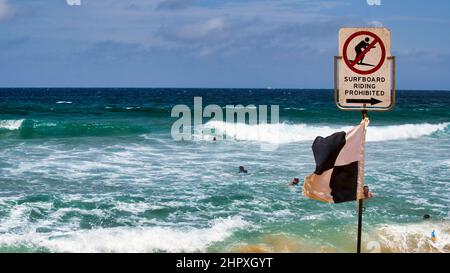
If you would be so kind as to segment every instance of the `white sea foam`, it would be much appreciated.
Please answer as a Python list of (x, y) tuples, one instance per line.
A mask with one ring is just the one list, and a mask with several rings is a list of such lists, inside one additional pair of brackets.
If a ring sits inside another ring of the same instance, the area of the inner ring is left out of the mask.
[(13, 130), (18, 130), (21, 126), (24, 120), (25, 119), (21, 119), (17, 120), (0, 120), (0, 129)]
[(444, 160), (444, 165), (448, 165), (446, 166), (450, 167), (450, 160), (446, 160), (445, 162)]
[(55, 103), (60, 104), (72, 104), (72, 102), (70, 101), (58, 101)]
[[(412, 224), (396, 224), (384, 225), (376, 229), (376, 235), (375, 240), (380, 243), (381, 249), (380, 251), (385, 252), (450, 252), (450, 230), (448, 221), (442, 222), (427, 222)], [(434, 241), (431, 238), (431, 233), (434, 229), (437, 237)]]
[[(252, 141), (256, 141), (279, 144), (314, 140), (318, 136), (327, 136), (339, 131), (346, 131), (352, 128), (352, 126), (337, 127), (300, 124), (288, 124), (284, 123), (278, 124), (269, 124), (251, 125), (240, 123), (229, 123), (218, 121), (209, 121), (204, 127), (210, 129), (215, 129), (216, 134), (224, 135), (239, 140)], [(430, 135), (438, 131), (446, 130), (450, 123), (442, 123), (436, 124), (423, 123), (419, 124), (409, 124), (385, 126), (368, 126), (367, 141), (382, 141), (395, 140), (414, 139)]]
[(304, 108), (291, 107), (288, 107), (284, 109), (287, 110), (292, 110), (303, 111), (306, 109)]
[(26, 245), (31, 247), (46, 248), (55, 252), (156, 252), (160, 251), (165, 252), (197, 252), (206, 251), (207, 247), (213, 243), (221, 241), (232, 235), (235, 230), (248, 226), (248, 223), (239, 217), (232, 217), (213, 221), (209, 228), (180, 228), (158, 227), (111, 228), (105, 229), (85, 230), (73, 232), (54, 232), (50, 234), (33, 232), (25, 234), (0, 234), (0, 245), (12, 246), (21, 245)]
[(159, 209), (164, 208), (163, 206), (153, 205), (149, 204), (145, 202), (132, 203), (118, 202), (117, 201), (116, 206), (117, 209), (133, 213), (135, 214), (145, 212), (146, 210), (153, 209)]
[(436, 124), (422, 123), (420, 124), (409, 124), (386, 126), (378, 126), (368, 127), (367, 140), (370, 141), (400, 140), (405, 139), (413, 139), (422, 137), (430, 135), (438, 131), (442, 131), (446, 129), (450, 124), (450, 123), (442, 123)]
[(15, 227), (26, 226), (27, 222), (27, 219), (23, 216), (29, 214), (31, 208), (25, 205), (16, 205), (12, 210), (11, 208), (10, 214), (8, 218), (5, 218), (0, 221), (0, 233), (7, 232), (8, 228)]

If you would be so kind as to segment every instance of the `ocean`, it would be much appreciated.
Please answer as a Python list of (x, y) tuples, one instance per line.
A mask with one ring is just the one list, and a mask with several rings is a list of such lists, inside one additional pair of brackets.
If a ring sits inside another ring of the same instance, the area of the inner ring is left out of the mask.
[[(0, 252), (356, 252), (357, 208), (356, 202), (337, 204), (322, 203), (302, 196), (300, 186), (287, 186), (294, 176), (302, 179), (315, 169), (311, 147), (314, 138), (350, 128), (360, 123), (361, 113), (338, 110), (334, 104), (332, 90), (244, 89), (136, 89), (118, 88), (50, 89), (38, 88), (4, 89), (0, 90)], [(395, 109), (389, 112), (371, 113), (366, 146), (366, 182), (375, 196), (364, 204), (362, 243), (362, 252), (450, 252), (450, 91), (410, 91), (398, 91)], [(179, 103), (193, 107), (194, 96), (202, 96), (203, 105), (216, 104), (226, 109), (226, 105), (279, 105), (280, 123), (279, 135), (268, 132), (261, 138), (254, 134), (257, 125), (240, 124), (237, 130), (228, 130), (230, 123), (205, 120), (205, 125), (228, 136), (213, 143), (210, 138), (174, 142), (171, 136), (171, 126), (178, 118), (171, 117), (171, 108)], [(263, 142), (277, 144), (278, 148), (271, 151), (260, 149)], [(240, 175), (237, 168), (242, 165), (249, 171)], [(423, 220), (423, 214), (430, 214), (431, 220)], [(437, 237), (431, 240), (433, 229)]]

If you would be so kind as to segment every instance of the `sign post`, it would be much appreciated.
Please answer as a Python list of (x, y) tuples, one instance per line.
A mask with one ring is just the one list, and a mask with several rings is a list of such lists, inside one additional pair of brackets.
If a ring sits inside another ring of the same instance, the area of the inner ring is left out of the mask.
[[(358, 218), (357, 237), (357, 253), (361, 253), (361, 246), (362, 228), (362, 223), (363, 205), (363, 199), (359, 199), (358, 201), (357, 199), (358, 205)], [(362, 110), (362, 119), (364, 120), (367, 116), (367, 110)]]
[[(355, 110), (362, 111), (362, 118), (365, 119), (367, 115), (367, 111), (387, 111), (392, 109), (395, 104), (395, 57), (391, 55), (390, 31), (385, 28), (341, 28), (339, 32), (339, 55), (334, 57), (334, 92), (335, 102), (338, 108), (344, 110)], [(363, 212), (363, 199), (358, 199), (357, 253), (361, 253), (362, 214)]]
[(363, 199), (359, 199), (358, 202), (358, 220), (357, 237), (357, 253), (361, 253), (361, 242), (362, 224), (362, 217), (363, 203)]

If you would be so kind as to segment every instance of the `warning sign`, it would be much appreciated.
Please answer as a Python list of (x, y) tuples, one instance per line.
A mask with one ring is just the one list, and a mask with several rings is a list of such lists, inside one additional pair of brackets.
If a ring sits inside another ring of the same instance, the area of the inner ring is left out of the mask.
[(335, 75), (335, 95), (336, 103), (340, 109), (355, 110), (388, 110), (392, 108), (394, 103), (394, 88), (391, 82), (393, 67), (390, 44), (390, 31), (385, 28), (342, 28), (339, 32), (339, 55), (336, 60)]

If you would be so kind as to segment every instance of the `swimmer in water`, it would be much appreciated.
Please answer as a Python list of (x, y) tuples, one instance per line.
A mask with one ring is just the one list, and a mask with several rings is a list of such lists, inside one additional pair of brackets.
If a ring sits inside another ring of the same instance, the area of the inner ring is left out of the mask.
[(370, 191), (368, 186), (364, 186), (363, 189), (363, 191), (365, 198), (369, 198), (373, 197), (373, 195)]
[(434, 229), (431, 233), (431, 239), (434, 243), (435, 242), (437, 238), (436, 236), (436, 232)]
[(243, 166), (239, 166), (239, 173), (248, 173), (248, 172)]
[(290, 186), (294, 186), (299, 184), (300, 180), (299, 182), (299, 178), (292, 178), (294, 179), (290, 182), (289, 183)]

